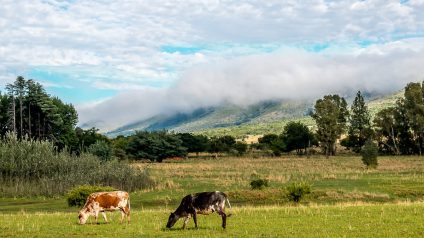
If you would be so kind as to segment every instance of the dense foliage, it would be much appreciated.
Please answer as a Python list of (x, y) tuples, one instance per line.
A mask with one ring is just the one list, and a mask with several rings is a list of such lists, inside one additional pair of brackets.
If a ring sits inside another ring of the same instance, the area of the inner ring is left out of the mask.
[(289, 122), (284, 128), (283, 132), (281, 136), (284, 143), (286, 147), (285, 152), (296, 151), (298, 155), (306, 153), (307, 148), (317, 144), (316, 138), (306, 125), (299, 122)]
[(0, 197), (9, 196), (25, 196), (38, 195), (51, 196), (62, 195), (71, 188), (75, 186), (84, 184), (95, 185), (112, 186), (116, 188), (131, 191), (138, 189), (152, 187), (154, 183), (147, 174), (146, 171), (134, 169), (126, 163), (115, 160), (103, 162), (96, 157), (89, 154), (82, 154), (79, 156), (73, 156), (65, 151), (57, 152), (53, 143), (45, 141), (38, 141), (30, 139), (24, 139), (20, 140), (12, 134), (8, 134), (4, 139), (0, 141)]
[(346, 127), (347, 119), (349, 113), (347, 109), (347, 104), (344, 98), (337, 95), (326, 95), (321, 99), (317, 100), (315, 104), (315, 111), (312, 116), (316, 122), (317, 126), (317, 134), (320, 145), (324, 153), (327, 157), (336, 154), (336, 142), (345, 131)]
[(18, 76), (15, 82), (6, 86), (6, 94), (0, 97), (1, 102), (0, 119), (0, 135), (4, 136), (8, 131), (13, 132), (20, 138), (26, 136), (32, 139), (48, 139), (52, 141), (58, 146), (62, 148), (66, 145), (72, 144), (74, 138), (72, 135), (78, 119), (77, 113), (72, 104), (63, 103), (59, 98), (53, 97), (47, 94), (41, 84), (32, 80), (25, 80), (22, 76)]
[(187, 154), (187, 149), (182, 146), (182, 142), (180, 138), (175, 134), (164, 131), (151, 132), (143, 131), (139, 131), (133, 136), (131, 136), (127, 149), (128, 154), (134, 159), (147, 159), (151, 161), (162, 162), (164, 159), (174, 157), (185, 157)]

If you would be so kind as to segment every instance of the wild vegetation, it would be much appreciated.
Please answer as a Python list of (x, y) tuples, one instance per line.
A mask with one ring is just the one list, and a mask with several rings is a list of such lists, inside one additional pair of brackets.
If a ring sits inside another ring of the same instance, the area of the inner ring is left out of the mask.
[[(317, 233), (334, 237), (342, 234), (357, 237), (386, 235), (391, 237), (398, 236), (419, 237), (423, 235), (423, 225), (420, 218), (424, 211), (423, 196), (424, 186), (422, 182), (424, 171), (424, 161), (419, 157), (381, 157), (377, 169), (367, 169), (362, 163), (360, 157), (336, 156), (329, 159), (319, 156), (304, 158), (294, 156), (275, 158), (222, 157), (217, 159), (208, 159), (166, 160), (161, 163), (138, 163), (133, 165), (149, 169), (151, 177), (158, 182), (158, 187), (131, 192), (132, 224), (119, 224), (119, 214), (115, 213), (107, 214), (111, 219), (111, 224), (90, 225), (91, 219), (86, 226), (77, 225), (77, 208), (68, 208), (65, 198), (0, 198), (0, 227), (8, 237), (28, 237), (28, 234), (40, 237), (70, 236), (81, 237), (91, 235), (108, 237), (125, 235), (130, 236), (180, 237), (185, 236), (242, 236), (246, 237), (269, 236), (310, 236)], [(191, 221), (187, 230), (180, 230), (182, 222), (177, 223), (175, 229), (168, 230), (164, 228), (170, 212), (176, 208), (184, 195), (195, 192), (220, 190), (226, 192), (229, 196), (232, 208), (227, 208), (227, 213), (231, 213), (226, 231), (220, 229), (220, 217), (216, 215), (199, 216), (200, 229), (195, 230)], [(296, 205), (288, 199), (286, 186), (306, 180), (312, 185), (311, 193)], [(251, 190), (249, 182), (253, 174), (268, 180), (270, 185), (260, 190)], [(380, 227), (385, 229), (375, 230)]]
[[(288, 122), (279, 133), (265, 135), (255, 144), (250, 144), (230, 135), (205, 136), (196, 134), (161, 131), (141, 131), (132, 136), (109, 139), (98, 133), (95, 128), (84, 130), (76, 127), (76, 118), (72, 116), (73, 107), (42, 93), (40, 97), (28, 92), (29, 82), (19, 78), (8, 87), (8, 94), (0, 97), (1, 107), (8, 110), (0, 112), (2, 135), (0, 143), (0, 212), (14, 214), (0, 215), (0, 227), (7, 236), (67, 236), (83, 236), (90, 234), (105, 236), (129, 235), (174, 236), (201, 235), (228, 236), (308, 236), (309, 232), (333, 236), (344, 234), (361, 237), (388, 234), (419, 236), (423, 234), (422, 224), (415, 221), (423, 209), (424, 186), (422, 182), (424, 174), (424, 160), (416, 155), (421, 155), (423, 144), (423, 84), (408, 83), (403, 98), (398, 100), (396, 106), (379, 111), (373, 119), (359, 91), (349, 111), (345, 98), (335, 95), (327, 95), (317, 101), (312, 115), (317, 130), (301, 122)], [(80, 199), (90, 192), (86, 185), (107, 186), (130, 191), (133, 214), (133, 225), (111, 224), (107, 226), (76, 226), (75, 209), (67, 207), (64, 194)], [(234, 214), (228, 222), (228, 232), (220, 231), (218, 217), (202, 218), (200, 230), (164, 230), (167, 214), (177, 206), (183, 196), (196, 192), (217, 190), (227, 192), (233, 207), (229, 212)], [(336, 153), (340, 148), (337, 142), (345, 135), (341, 144), (349, 151), (347, 156)], [(390, 229), (378, 232), (375, 228), (390, 225)], [(393, 221), (394, 215), (406, 223)], [(378, 153), (397, 156), (381, 156), (377, 158)], [(46, 109), (39, 98), (46, 100)], [(316, 154), (321, 148), (323, 156)], [(291, 228), (281, 229), (282, 224)]]
[(0, 141), (0, 197), (39, 196), (59, 196), (63, 195), (74, 186), (86, 184), (112, 186), (116, 188), (132, 191), (153, 186), (153, 182), (148, 176), (145, 171), (134, 169), (129, 164), (115, 160), (103, 161), (97, 157), (90, 154), (82, 154), (78, 156), (72, 155), (65, 151), (59, 152), (55, 149), (53, 143), (46, 141), (39, 141), (28, 139), (19, 140), (14, 134), (7, 134), (4, 139)]

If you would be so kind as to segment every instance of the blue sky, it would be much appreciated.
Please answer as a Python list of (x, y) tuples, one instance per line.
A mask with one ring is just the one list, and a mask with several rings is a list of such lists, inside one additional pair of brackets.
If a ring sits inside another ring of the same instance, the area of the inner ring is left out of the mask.
[[(76, 105), (80, 115), (80, 122), (103, 120), (108, 128), (166, 111), (190, 110), (202, 106), (216, 105), (228, 100), (237, 104), (253, 103), (270, 98), (297, 98), (290, 91), (320, 82), (315, 90), (297, 94), (312, 97), (329, 92), (341, 92), (363, 86), (365, 90), (386, 91), (395, 90), (409, 80), (422, 80), (423, 73), (414, 65), (421, 63), (424, 43), (424, 0), (370, 0), (244, 1), (196, 0), (178, 1), (167, 0), (149, 1), (124, 0), (120, 1), (44, 0), (4, 0), (0, 6), (0, 88), (14, 80), (18, 74), (42, 82), (48, 92)], [(398, 59), (398, 69), (374, 71), (379, 68), (383, 69)], [(410, 71), (404, 76), (399, 73), (400, 69)], [(373, 81), (361, 81), (368, 76), (373, 76)], [(344, 75), (335, 79), (334, 75)]]

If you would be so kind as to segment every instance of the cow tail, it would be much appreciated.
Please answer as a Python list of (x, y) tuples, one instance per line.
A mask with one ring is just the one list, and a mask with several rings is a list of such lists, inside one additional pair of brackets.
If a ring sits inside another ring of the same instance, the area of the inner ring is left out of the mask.
[(229, 208), (232, 208), (228, 198), (226, 196), (226, 201), (228, 204)]
[(130, 203), (130, 197), (128, 197), (128, 209), (131, 210)]

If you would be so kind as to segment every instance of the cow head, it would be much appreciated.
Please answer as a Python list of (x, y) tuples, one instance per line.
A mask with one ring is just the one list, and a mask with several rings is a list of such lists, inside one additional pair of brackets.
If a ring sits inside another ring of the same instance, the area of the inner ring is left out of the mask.
[(170, 228), (178, 221), (179, 217), (179, 216), (174, 213), (171, 213), (168, 219), (168, 221), (166, 227), (169, 228)]
[(80, 211), (78, 216), (79, 222), (79, 224), (83, 225), (84, 224), (85, 224), (89, 216), (90, 215), (86, 212), (82, 211)]

